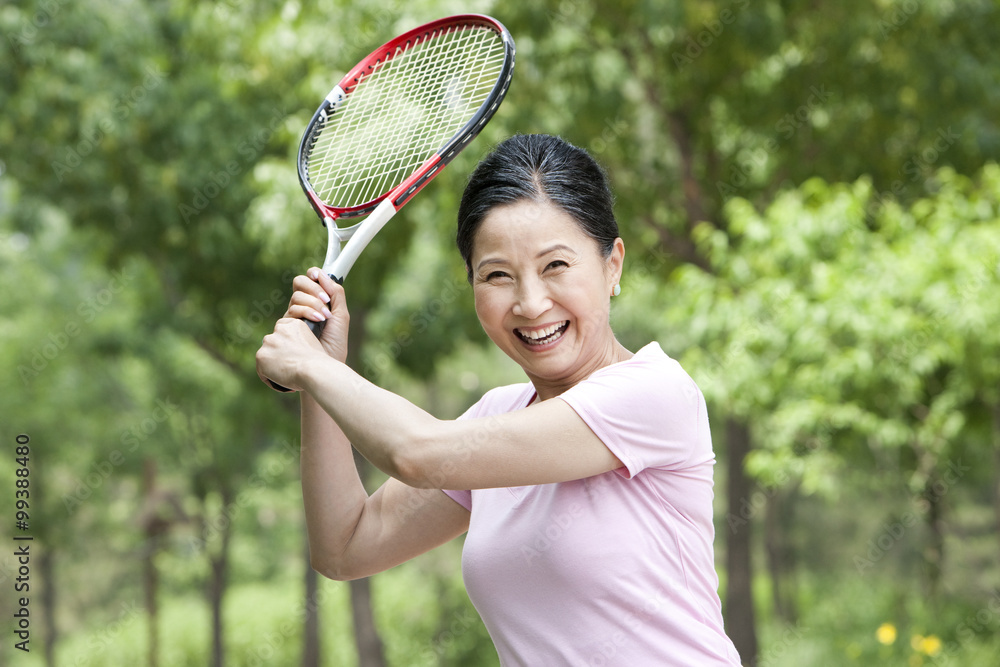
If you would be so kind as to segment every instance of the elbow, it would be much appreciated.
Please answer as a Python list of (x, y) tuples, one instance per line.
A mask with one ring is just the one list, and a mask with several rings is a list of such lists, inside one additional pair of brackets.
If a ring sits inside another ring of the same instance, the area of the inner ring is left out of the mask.
[(392, 457), (392, 471), (387, 471), (393, 477), (407, 485), (414, 488), (433, 488), (433, 484), (429, 483), (428, 464), (422, 457), (409, 451), (399, 453)]
[(326, 555), (315, 554), (310, 552), (310, 567), (316, 572), (324, 577), (334, 581), (350, 581), (364, 577), (367, 575), (349, 567), (344, 561), (333, 559)]

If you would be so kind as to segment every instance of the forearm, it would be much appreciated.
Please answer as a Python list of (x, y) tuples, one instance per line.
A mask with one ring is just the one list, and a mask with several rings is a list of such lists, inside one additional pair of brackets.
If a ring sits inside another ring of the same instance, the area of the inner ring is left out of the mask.
[(339, 428), (358, 451), (375, 466), (387, 474), (405, 482), (413, 481), (401, 467), (406, 455), (420, 449), (422, 444), (433, 440), (444, 424), (405, 399), (372, 384), (345, 365), (329, 357), (320, 360), (306, 372), (306, 377), (301, 380), (303, 388), (335, 422)]
[(343, 556), (363, 514), (368, 495), (357, 472), (350, 442), (340, 428), (309, 394), (301, 393), (301, 481), (311, 559), (314, 568), (329, 575), (340, 567), (339, 559)]

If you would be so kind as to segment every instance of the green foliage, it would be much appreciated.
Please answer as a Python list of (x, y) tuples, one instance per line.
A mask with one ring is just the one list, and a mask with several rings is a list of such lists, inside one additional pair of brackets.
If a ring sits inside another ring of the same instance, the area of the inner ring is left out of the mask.
[[(987, 166), (974, 182), (945, 169), (935, 174), (938, 191), (906, 209), (893, 205), (868, 215), (872, 192), (868, 179), (831, 187), (816, 178), (780, 195), (760, 214), (744, 200), (734, 198), (726, 208), (726, 234), (707, 222), (698, 227), (696, 237), (714, 272), (684, 266), (660, 291), (659, 301), (678, 293), (654, 327), (671, 332), (667, 340), (717, 408), (749, 418), (762, 447), (752, 454), (751, 471), (763, 477), (779, 475), (805, 479), (807, 489), (834, 491), (844, 466), (898, 466), (912, 473), (914, 489), (922, 488), (929, 471), (923, 455), (941, 462), (969, 455), (962, 443), (985, 429), (1000, 377), (995, 360), (1000, 352), (984, 324), (1000, 316), (990, 294), (998, 288), (997, 264), (1000, 259), (1000, 191), (996, 190), (997, 166)], [(639, 285), (639, 299), (657, 299), (656, 288)]]
[[(32, 442), (33, 531), (54, 555), (59, 664), (141, 664), (145, 649), (141, 556), (156, 544), (162, 596), (162, 664), (205, 664), (210, 638), (202, 590), (231, 526), (229, 595), (225, 598), (227, 646), (232, 664), (255, 664), (270, 637), (282, 646), (266, 664), (295, 664), (300, 644), (302, 541), (294, 400), (275, 396), (257, 381), (252, 352), (287, 303), (292, 275), (321, 262), (326, 234), (300, 194), (292, 162), (300, 131), (333, 81), (376, 44), (427, 19), (468, 10), (493, 13), (512, 30), (519, 60), (509, 98), (486, 130), (367, 250), (347, 281), (361, 372), (445, 417), (456, 416), (490, 386), (524, 380), (519, 368), (486, 347), (453, 242), (455, 212), (466, 175), (491, 144), (515, 132), (553, 132), (587, 148), (606, 166), (618, 195), (617, 211), (628, 250), (624, 292), (612, 305), (616, 332), (633, 349), (654, 338), (682, 362), (706, 393), (716, 426), (732, 415), (748, 421), (758, 446), (747, 461), (764, 500), (791, 497), (804, 509), (786, 529), (805, 570), (848, 572), (846, 587), (813, 578), (800, 594), (802, 636), (779, 657), (786, 629), (769, 623), (762, 656), (775, 665), (910, 661), (909, 633), (959, 641), (963, 619), (985, 604), (977, 592), (998, 586), (991, 510), (1000, 444), (1000, 299), (1000, 148), (996, 3), (677, 1), (554, 0), (537, 3), (371, 2), (242, 0), (66, 3), (37, 0), (0, 6), (0, 292), (0, 366), (9, 388), (0, 394), (0, 440), (27, 432)], [(376, 612), (391, 664), (495, 664), (495, 652), (463, 593), (453, 546), (375, 579)], [(977, 579), (947, 578), (957, 592), (934, 610), (898, 582), (920, 579), (913, 562), (928, 533), (916, 524), (862, 577), (855, 559), (907, 512), (926, 519), (930, 499), (947, 508), (949, 554), (961, 532), (964, 563)], [(345, 585), (328, 583), (322, 623), (327, 664), (354, 664)], [(999, 647), (979, 630), (962, 643), (954, 664), (986, 664)], [(896, 624), (898, 643), (880, 645), (874, 633), (883, 622)], [(142, 529), (151, 516), (170, 526), (153, 542)], [(150, 466), (165, 502), (148, 506)], [(11, 460), (1, 459), (0, 478), (10, 480)], [(13, 499), (3, 495), (0, 512), (10, 517)], [(752, 497), (744, 520), (760, 520)]]

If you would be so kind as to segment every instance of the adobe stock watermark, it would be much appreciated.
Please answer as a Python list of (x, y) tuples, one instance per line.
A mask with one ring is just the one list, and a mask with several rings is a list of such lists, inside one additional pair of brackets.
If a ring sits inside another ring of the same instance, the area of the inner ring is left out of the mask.
[(192, 538), (189, 543), (192, 551), (197, 552), (207, 549), (209, 541), (222, 534), (228, 529), (240, 514), (250, 506), (254, 498), (286, 472), (288, 468), (298, 463), (298, 446), (285, 440), (281, 445), (278, 458), (269, 462), (265, 468), (248, 476), (245, 484), (234, 500), (229, 503), (217, 514), (205, 520), (201, 537)]
[(576, 31), (589, 30), (586, 25), (587, 19), (587, 9), (590, 7), (581, 0), (562, 0), (553, 8), (548, 8), (547, 15), (550, 22), (567, 26)]
[[(459, 464), (468, 462), (492, 437), (500, 429), (500, 421), (496, 415), (477, 419), (478, 426), (460, 442), (454, 457), (445, 460), (436, 471), (431, 472), (427, 477), (428, 487), (434, 489), (448, 489), (453, 488), (448, 482), (449, 476), (457, 472)], [(429, 498), (438, 498), (437, 494), (411, 494), (409, 502), (398, 506), (395, 511), (396, 516), (404, 520), (427, 505)]]
[(898, 366), (907, 366), (916, 354), (925, 349), (930, 342), (940, 338), (942, 326), (946, 325), (969, 304), (989, 297), (982, 293), (991, 285), (995, 267), (1000, 258), (990, 255), (974, 266), (971, 277), (964, 282), (958, 290), (957, 298), (933, 306), (921, 320), (920, 326), (908, 330), (907, 335), (889, 350), (887, 360)]
[(920, 4), (916, 0), (906, 0), (895, 4), (883, 14), (879, 21), (878, 25), (880, 34), (883, 39), (887, 39), (891, 34), (898, 30), (912, 18), (918, 12)]
[(282, 124), (288, 115), (275, 107), (265, 126), (259, 127), (236, 144), (240, 159), (229, 160), (219, 169), (209, 173), (203, 185), (195, 188), (192, 196), (188, 203), (180, 202), (177, 210), (186, 224), (201, 213), (233, 182), (235, 177), (241, 174), (248, 165), (252, 165)]
[(761, 146), (747, 152), (746, 157), (731, 165), (729, 169), (729, 181), (716, 181), (717, 190), (724, 202), (738, 195), (738, 190), (746, 186), (754, 172), (763, 169), (771, 156), (778, 151), (783, 141), (790, 140), (800, 128), (810, 122), (815, 112), (829, 102), (833, 95), (823, 84), (810, 86), (809, 95), (804, 103), (791, 112), (787, 113), (775, 123), (776, 137), (771, 137)]
[(436, 297), (428, 301), (410, 315), (407, 321), (407, 325), (391, 342), (379, 344), (363, 363), (363, 375), (372, 378), (377, 378), (387, 371), (403, 350), (414, 343), (416, 337), (424, 332), (446, 311), (447, 307), (458, 299), (467, 288), (464, 283), (453, 279), (449, 279), (444, 282)]
[(789, 650), (802, 640), (805, 634), (809, 632), (809, 629), (801, 625), (794, 625), (796, 626), (786, 627), (782, 633), (778, 638), (768, 645), (767, 650), (763, 651), (758, 657), (756, 667), (777, 667), (788, 663), (782, 658)]
[(764, 323), (778, 319), (794, 295), (791, 287), (781, 286), (770, 292), (771, 299), (766, 303), (763, 310), (754, 317), (744, 317), (727, 337), (728, 342), (722, 355), (708, 352), (704, 365), (698, 369), (698, 376), (712, 383), (726, 377), (732, 364), (738, 362), (749, 346), (769, 336), (764, 329)]
[(867, 202), (866, 213), (871, 216), (875, 216), (882, 211), (888, 201), (892, 201), (892, 197), (898, 198), (914, 183), (931, 170), (943, 154), (947, 152), (960, 138), (959, 134), (953, 131), (951, 125), (946, 128), (938, 128), (935, 134), (935, 138), (932, 144), (918, 153), (911, 155), (903, 164), (898, 171), (901, 176), (908, 177), (893, 180), (888, 189), (874, 194), (872, 198)]
[(1000, 625), (1000, 589), (995, 589), (987, 603), (973, 614), (967, 615), (956, 627), (954, 633), (955, 639), (946, 643), (939, 652), (927, 657), (930, 662), (939, 667), (945, 667), (953, 664), (962, 667), (968, 663), (954, 661), (956, 657), (964, 646), (977, 636), (995, 634), (998, 630), (997, 626)]
[[(622, 617), (618, 626), (597, 644), (598, 648), (589, 658), (586, 664), (590, 667), (610, 667), (624, 664), (619, 654), (628, 644), (634, 641), (634, 637), (641, 633), (644, 626), (655, 623), (658, 616), (662, 614), (668, 602), (663, 591), (657, 590), (653, 595), (637, 602), (636, 606)], [(666, 584), (672, 591), (682, 594), (676, 582), (671, 581)]]
[(395, 23), (399, 18), (403, 8), (401, 2), (395, 2), (389, 7), (381, 3), (374, 8), (371, 16), (367, 16), (359, 22), (357, 30), (352, 31), (348, 38), (352, 48), (363, 48), (370, 50), (387, 38), (386, 33)]
[(290, 639), (300, 637), (302, 630), (303, 622), (307, 615), (315, 613), (326, 599), (332, 589), (324, 586), (319, 586), (313, 595), (296, 604), (290, 615), (275, 626), (273, 630), (266, 633), (260, 637), (261, 643), (254, 647), (250, 652), (246, 663), (247, 667), (264, 667), (275, 664), (275, 659), (281, 652), (282, 648)]
[(112, 104), (112, 110), (97, 121), (92, 132), (84, 136), (75, 144), (66, 148), (61, 160), (56, 160), (50, 163), (58, 182), (62, 182), (66, 175), (81, 165), (86, 157), (92, 154), (110, 134), (114, 133), (119, 125), (129, 117), (137, 105), (142, 101), (166, 79), (166, 74), (155, 65), (148, 65), (145, 69), (146, 75), (142, 81), (127, 92), (115, 98)]
[(72, 667), (87, 667), (92, 664), (97, 665), (105, 664), (103, 653), (127, 632), (132, 632), (130, 628), (138, 619), (145, 616), (144, 610), (134, 601), (121, 602), (121, 610), (116, 619), (103, 627), (88, 640), (88, 646), (92, 652), (76, 654), (75, 660), (71, 663)]
[(82, 324), (90, 324), (104, 311), (135, 277), (133, 273), (122, 270), (114, 272), (104, 287), (78, 305), (76, 309), (77, 318), (70, 320), (60, 330), (46, 334), (41, 344), (28, 354), (28, 363), (18, 365), (18, 374), (25, 387), (42, 372), (70, 345), (71, 341), (81, 334), (85, 328)]
[(853, 562), (859, 574), (863, 574), (874, 567), (903, 537), (909, 528), (919, 523), (923, 504), (942, 499), (949, 491), (971, 468), (962, 464), (960, 461), (949, 461), (946, 468), (940, 473), (941, 477), (937, 480), (919, 497), (913, 499), (914, 509), (905, 511), (897, 520), (882, 523), (876, 536), (868, 541), (866, 552), (853, 556)]
[(8, 40), (15, 55), (19, 55), (25, 47), (34, 44), (39, 35), (49, 26), (60, 12), (64, 5), (69, 4), (68, 0), (46, 0), (38, 4), (38, 8), (23, 21), (19, 30), (13, 33), (7, 33)]
[(429, 664), (439, 664), (458, 639), (465, 634), (479, 622), (478, 616), (469, 609), (465, 608), (453, 615), (451, 623), (435, 637), (431, 645), (423, 650), (423, 659)]
[(127, 454), (134, 454), (143, 442), (147, 440), (161, 425), (169, 420), (180, 408), (169, 400), (158, 399), (155, 407), (149, 416), (131, 425), (121, 434), (120, 443), (123, 449), (115, 449), (102, 459), (91, 464), (91, 468), (82, 478), (78, 478), (71, 487), (71, 491), (63, 495), (62, 499), (69, 517), (99, 488), (111, 477), (115, 470), (128, 460)]
[(704, 28), (695, 34), (687, 37), (683, 51), (674, 51), (671, 56), (677, 68), (682, 69), (691, 64), (708, 50), (724, 32), (726, 27), (735, 22), (737, 13), (749, 7), (751, 0), (736, 0), (731, 6), (721, 11), (715, 19), (703, 23)]
[[(274, 288), (265, 300), (254, 300), (249, 309), (249, 314), (237, 318), (230, 326), (224, 337), (224, 341), (228, 351), (231, 352), (251, 338), (255, 333), (257, 327), (266, 321), (275, 321), (283, 314), (288, 303), (288, 296), (283, 290)], [(287, 273), (280, 279), (286, 283), (291, 283), (291, 275)]]
[[(545, 527), (539, 528), (530, 544), (521, 544), (520, 552), (529, 567), (564, 536), (578, 518), (584, 515), (584, 508), (578, 503), (573, 503), (563, 512), (559, 512), (553, 515)], [(593, 479), (603, 479), (603, 475)]]
[(620, 115), (611, 120), (605, 120), (603, 128), (600, 135), (592, 140), (588, 147), (590, 153), (595, 156), (598, 156), (606, 151), (609, 145), (622, 136), (630, 126)]
[(726, 521), (730, 531), (734, 534), (742, 527), (746, 525), (765, 509), (769, 500), (775, 496), (778, 492), (789, 480), (788, 474), (782, 469), (775, 475), (773, 483), (763, 484), (748, 497), (740, 498), (740, 511), (736, 514), (727, 511)]

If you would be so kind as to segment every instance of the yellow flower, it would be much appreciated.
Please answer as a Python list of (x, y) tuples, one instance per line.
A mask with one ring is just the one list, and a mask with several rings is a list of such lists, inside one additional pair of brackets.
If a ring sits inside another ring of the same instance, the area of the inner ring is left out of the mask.
[(922, 638), (920, 644), (919, 650), (923, 653), (929, 656), (932, 656), (936, 654), (940, 651), (942, 644), (941, 640), (937, 637), (933, 635), (929, 635)]
[(895, 642), (897, 635), (896, 627), (890, 623), (883, 623), (876, 631), (876, 637), (879, 642), (884, 645), (889, 645)]

